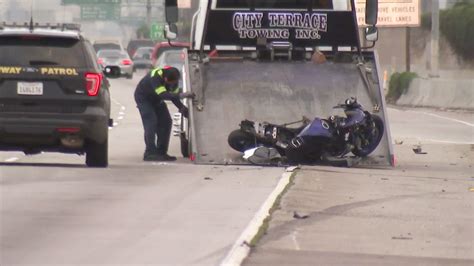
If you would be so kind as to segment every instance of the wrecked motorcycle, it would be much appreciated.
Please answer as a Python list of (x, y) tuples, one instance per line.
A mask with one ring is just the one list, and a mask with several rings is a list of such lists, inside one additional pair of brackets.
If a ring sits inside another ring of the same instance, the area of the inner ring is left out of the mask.
[[(342, 108), (346, 117), (332, 115), (326, 119), (316, 117), (311, 121), (304, 117), (299, 121), (280, 125), (264, 122), (260, 123), (248, 120), (241, 121), (240, 128), (231, 132), (228, 137), (228, 143), (234, 149), (240, 152), (263, 146), (276, 149), (280, 155), (285, 157), (288, 163), (313, 163), (319, 161), (329, 160), (329, 158), (342, 158), (351, 152), (358, 157), (365, 157), (375, 150), (381, 140), (384, 130), (384, 124), (380, 117), (367, 111), (358, 103), (356, 98), (350, 97), (343, 104), (339, 104), (333, 108)], [(291, 124), (302, 123), (300, 127), (289, 127)]]

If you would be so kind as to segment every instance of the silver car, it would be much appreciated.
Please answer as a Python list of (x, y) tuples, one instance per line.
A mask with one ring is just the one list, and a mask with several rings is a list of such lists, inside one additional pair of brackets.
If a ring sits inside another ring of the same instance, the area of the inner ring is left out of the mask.
[(118, 66), (121, 71), (121, 75), (126, 77), (128, 79), (133, 79), (133, 70), (134, 66), (133, 62), (125, 51), (108, 49), (98, 50), (97, 54), (98, 60), (98, 64), (103, 68), (106, 66)]

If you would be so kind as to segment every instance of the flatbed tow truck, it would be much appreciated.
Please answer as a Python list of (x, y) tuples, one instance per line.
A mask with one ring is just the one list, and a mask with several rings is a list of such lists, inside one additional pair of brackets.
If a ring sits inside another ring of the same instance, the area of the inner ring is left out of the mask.
[[(359, 103), (382, 118), (385, 125), (385, 131), (381, 142), (374, 152), (360, 161), (360, 165), (368, 166), (375, 165), (386, 166), (395, 165), (385, 100), (381, 87), (381, 75), (376, 51), (361, 46), (361, 36), (374, 45), (378, 35), (376, 27), (378, 0), (367, 0), (364, 34), (359, 33), (355, 0), (340, 1), (320, 0), (281, 1), (249, 0), (200, 0), (199, 7), (192, 20), (191, 47), (185, 52), (184, 81), (183, 89), (195, 93), (197, 98), (187, 103), (190, 108), (189, 120), (183, 118), (177, 133), (180, 135), (183, 155), (200, 164), (246, 164), (239, 153), (232, 150), (227, 143), (227, 135), (238, 126), (240, 121), (245, 119), (285, 124), (303, 117), (327, 117), (331, 115), (343, 115), (332, 107), (350, 96), (356, 96)], [(175, 0), (167, 0), (165, 34), (168, 39), (176, 38), (178, 11)], [(324, 59), (317, 62), (313, 61), (315, 52)]]

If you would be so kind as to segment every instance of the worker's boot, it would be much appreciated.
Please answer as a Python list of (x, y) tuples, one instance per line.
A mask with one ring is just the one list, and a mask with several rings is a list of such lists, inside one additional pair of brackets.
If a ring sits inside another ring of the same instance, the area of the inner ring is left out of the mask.
[(159, 154), (158, 157), (158, 161), (175, 161), (178, 159), (174, 156), (171, 156), (167, 154)]
[(153, 153), (149, 153), (151, 154), (145, 154), (143, 158), (144, 161), (162, 161), (159, 159), (161, 159), (160, 155)]

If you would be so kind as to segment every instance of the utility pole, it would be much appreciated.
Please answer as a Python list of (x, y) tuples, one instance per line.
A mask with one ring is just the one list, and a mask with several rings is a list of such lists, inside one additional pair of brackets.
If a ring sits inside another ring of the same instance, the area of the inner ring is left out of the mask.
[(152, 10), (151, 0), (147, 0), (146, 7), (146, 22), (148, 27), (152, 26), (151, 25), (151, 8)]
[(433, 77), (439, 77), (439, 21), (439, 0), (433, 0), (432, 3), (432, 15), (431, 42), (431, 49), (430, 76)]
[(411, 34), (411, 29), (408, 25), (406, 28), (406, 42), (405, 46), (406, 58), (405, 57), (406, 65), (406, 71), (409, 72), (411, 71), (411, 59), (410, 52)]

